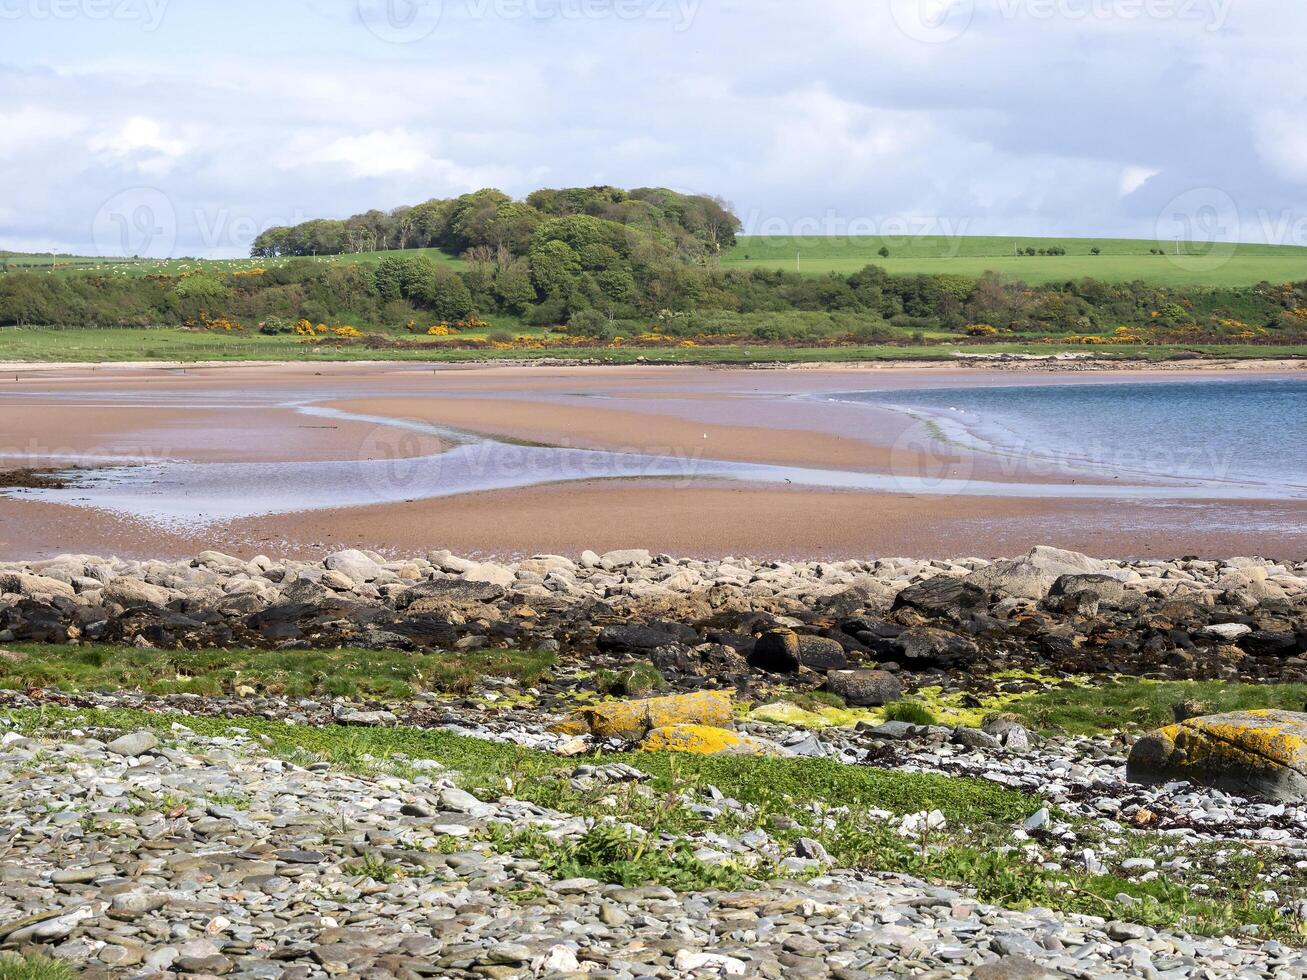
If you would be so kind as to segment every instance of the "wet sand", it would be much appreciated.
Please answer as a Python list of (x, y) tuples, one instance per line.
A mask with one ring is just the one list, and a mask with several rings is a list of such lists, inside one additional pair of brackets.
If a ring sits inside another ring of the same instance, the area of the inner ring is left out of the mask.
[[(379, 418), (420, 420), (496, 437), (564, 446), (922, 476), (1049, 484), (1074, 480), (1075, 474), (1051, 474), (937, 444), (895, 412), (788, 396), (917, 386), (1146, 380), (1153, 372), (1052, 373), (928, 367), (773, 371), (695, 368), (478, 367), (457, 369), (387, 364), (171, 368), (122, 366), (31, 370), (0, 383), (0, 450), (18, 455), (12, 465), (28, 465), (42, 454), (81, 453), (222, 462), (367, 459), (423, 455), (443, 450), (445, 439), (363, 420), (315, 418), (296, 412), (293, 401)], [(211, 546), (244, 554), (312, 554), (331, 547), (360, 546), (398, 553), (437, 548), (491, 556), (635, 547), (688, 555), (746, 554), (763, 557), (902, 555), (927, 557), (1012, 554), (1040, 542), (1117, 557), (1258, 554), (1307, 558), (1307, 502), (1156, 503), (862, 492), (709, 482), (582, 480), (372, 506), (311, 510), (227, 521), (200, 529), (167, 528), (75, 506), (0, 496), (0, 559), (71, 552), (183, 556)], [(1166, 370), (1169, 380), (1190, 373)]]

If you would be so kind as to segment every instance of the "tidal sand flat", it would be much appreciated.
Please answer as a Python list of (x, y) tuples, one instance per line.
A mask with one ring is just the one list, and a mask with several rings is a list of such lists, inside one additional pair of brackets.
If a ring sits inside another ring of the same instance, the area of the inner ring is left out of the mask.
[[(74, 550), (90, 524), (93, 539), (121, 553), (151, 553), (170, 546), (185, 554), (198, 542), (296, 550), (362, 541), (379, 548), (450, 545), (491, 555), (646, 545), (685, 553), (777, 555), (946, 554), (965, 540), (973, 553), (1004, 554), (1044, 541), (1121, 554), (1221, 553), (1239, 539), (1272, 554), (1302, 554), (1307, 487), (1301, 404), (1305, 382), (1286, 374), (1168, 376), (903, 369), (777, 371), (673, 368), (428, 368), (336, 365), (313, 368), (274, 366), (202, 369), (114, 368), (27, 371), (0, 390), (5, 418), (0, 458), (15, 469), (77, 470), (69, 486), (11, 488), (0, 495), (0, 548), (26, 555)], [(1114, 404), (1130, 405), (1126, 423), (1108, 422)]]

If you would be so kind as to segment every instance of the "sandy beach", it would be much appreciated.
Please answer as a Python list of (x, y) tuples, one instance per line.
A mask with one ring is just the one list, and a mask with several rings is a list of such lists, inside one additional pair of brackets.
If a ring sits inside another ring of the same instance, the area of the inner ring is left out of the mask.
[[(466, 553), (501, 555), (635, 547), (694, 555), (817, 556), (1012, 554), (1039, 543), (1119, 556), (1262, 553), (1290, 559), (1307, 555), (1307, 503), (1296, 501), (1140, 501), (1059, 499), (1057, 487), (1084, 482), (1087, 475), (993, 458), (941, 441), (900, 413), (818, 397), (846, 391), (1001, 384), (1050, 384), (1211, 376), (1211, 369), (1084, 371), (922, 366), (784, 370), (517, 366), (452, 368), (391, 364), (185, 366), (28, 366), (0, 383), (0, 467), (165, 461), (199, 464), (352, 464), (435, 458), (466, 439), (494, 439), (499, 467), (515, 445), (605, 451), (678, 461), (677, 477), (633, 471), (624, 479), (545, 474), (449, 496), (395, 493), (380, 503), (355, 495), (343, 506), (334, 501), (330, 477), (306, 486), (299, 503), (279, 504), (276, 512), (206, 520), (204, 499), (194, 500), (196, 522), (161, 522), (86, 505), (88, 501), (15, 492), (0, 497), (0, 557), (95, 551), (125, 554), (190, 554), (205, 547), (289, 555), (354, 544), (393, 551), (447, 547)], [(899, 493), (737, 482), (696, 475), (704, 460), (810, 468), (901, 477)], [(917, 487), (942, 479), (1014, 485), (1011, 495), (918, 492)], [(1258, 363), (1247, 376), (1285, 372), (1284, 364)]]

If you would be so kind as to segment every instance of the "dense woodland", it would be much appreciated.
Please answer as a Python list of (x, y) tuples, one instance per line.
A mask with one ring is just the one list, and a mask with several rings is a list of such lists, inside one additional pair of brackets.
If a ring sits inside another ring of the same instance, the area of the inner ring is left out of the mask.
[[(384, 331), (499, 314), (532, 326), (565, 328), (571, 335), (604, 339), (654, 331), (672, 337), (727, 335), (774, 341), (838, 338), (884, 342), (937, 330), (978, 337), (1013, 335), (1131, 336), (1286, 340), (1307, 333), (1307, 284), (1172, 288), (1091, 280), (1033, 286), (997, 276), (892, 275), (873, 265), (851, 275), (806, 276), (775, 270), (722, 270), (715, 259), (734, 244), (740, 222), (720, 200), (657, 189), (628, 191), (603, 187), (536, 191), (521, 203), (494, 189), (406, 208), (268, 230), (255, 242), (255, 257), (280, 260), (252, 270), (145, 276), (73, 272), (58, 274), (18, 272), (0, 276), (0, 325), (201, 326), (218, 322), (244, 329), (289, 330), (298, 320)], [(416, 253), (323, 261), (313, 255), (429, 247), (466, 260), (460, 265)]]

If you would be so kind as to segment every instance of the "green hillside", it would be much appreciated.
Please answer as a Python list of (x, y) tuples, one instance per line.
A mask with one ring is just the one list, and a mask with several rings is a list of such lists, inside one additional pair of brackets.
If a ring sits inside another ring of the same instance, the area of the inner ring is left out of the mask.
[[(0, 252), (0, 269), (7, 271), (40, 272), (88, 272), (126, 276), (175, 275), (200, 269), (220, 273), (233, 273), (258, 268), (272, 268), (293, 261), (289, 258), (196, 259), (192, 258), (163, 259), (107, 258), (44, 254)], [(389, 255), (424, 256), (439, 264), (460, 268), (464, 265), (462, 260), (436, 248), (415, 249), (339, 254), (293, 260), (333, 264), (376, 264)]]
[[(1178, 256), (1176, 243), (1124, 239), (921, 236), (914, 238), (786, 236), (740, 236), (737, 246), (722, 257), (723, 268), (777, 268), (815, 276), (831, 272), (850, 274), (870, 264), (880, 265), (892, 274), (954, 274), (976, 278), (991, 270), (1033, 283), (1061, 282), (1087, 277), (1108, 281), (1142, 281), (1156, 285), (1178, 286), (1187, 285), (1235, 286), (1267, 281), (1276, 283), (1307, 280), (1307, 247), (1246, 244), (1188, 245)], [(1018, 249), (1065, 249), (1066, 255), (1017, 255)], [(880, 255), (882, 247), (889, 251), (888, 257)]]

